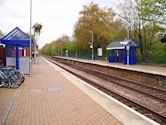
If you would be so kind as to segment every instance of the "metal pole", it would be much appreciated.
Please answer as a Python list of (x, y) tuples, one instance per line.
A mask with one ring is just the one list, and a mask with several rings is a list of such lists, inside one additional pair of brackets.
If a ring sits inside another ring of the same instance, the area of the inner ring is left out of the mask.
[(76, 58), (78, 58), (77, 49), (77, 43), (76, 45), (76, 56), (75, 54)]
[[(126, 48), (127, 52), (127, 65), (131, 64), (130, 63), (130, 47), (131, 46), (127, 45), (127, 50)], [(127, 39), (129, 40), (130, 35), (130, 31), (128, 26), (127, 31)]]
[(31, 58), (32, 52), (31, 54), (32, 50), (32, 42), (31, 33), (32, 19), (32, 0), (30, 0), (30, 41), (29, 46), (30, 50), (29, 61), (29, 72), (31, 76), (32, 72), (32, 63)]
[(67, 58), (68, 56), (68, 42), (67, 44)]
[(92, 60), (94, 60), (94, 41), (93, 30), (92, 33)]
[(91, 42), (92, 48), (92, 61), (94, 58), (94, 36), (93, 31), (89, 31), (92, 35), (92, 44)]
[[(34, 60), (34, 64), (36, 64), (36, 53), (37, 55), (36, 48), (36, 41), (34, 40)], [(34, 38), (35, 39), (35, 35), (34, 34)]]
[(127, 65), (130, 65), (130, 46), (128, 45), (126, 46), (127, 54)]

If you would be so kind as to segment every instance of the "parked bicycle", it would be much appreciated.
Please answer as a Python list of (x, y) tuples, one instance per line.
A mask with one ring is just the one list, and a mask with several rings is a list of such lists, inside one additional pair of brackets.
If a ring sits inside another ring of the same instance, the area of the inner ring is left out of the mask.
[(7, 66), (4, 68), (8, 68), (8, 69), (13, 71), (13, 72), (16, 76), (17, 80), (21, 81), (21, 83), (23, 83), (25, 79), (25, 77), (23, 73), (15, 69), (15, 66)]
[(17, 88), (23, 83), (25, 79), (24, 74), (17, 70), (16, 70), (14, 66), (8, 66), (4, 67), (0, 67), (0, 87), (6, 87), (13, 88)]

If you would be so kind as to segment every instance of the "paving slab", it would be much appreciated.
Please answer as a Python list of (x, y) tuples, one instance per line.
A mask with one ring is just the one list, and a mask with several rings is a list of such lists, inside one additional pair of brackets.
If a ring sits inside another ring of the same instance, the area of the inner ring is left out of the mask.
[(7, 116), (6, 112), (9, 112), (9, 110), (11, 106), (12, 102), (14, 98), (14, 96), (16, 92), (16, 90), (14, 89), (4, 88), (0, 88), (0, 125), (5, 121), (3, 121)]
[(73, 84), (79, 88), (85, 93), (98, 104), (102, 107), (108, 112), (121, 122), (122, 124), (127, 125), (159, 125), (158, 123), (150, 119), (124, 104), (110, 96), (97, 89), (80, 79), (68, 72), (59, 67), (58, 67), (52, 63), (46, 60), (48, 64), (52, 66), (55, 70), (59, 71), (65, 77), (70, 81), (72, 81), (72, 85)]
[(68, 80), (61, 72), (65, 72), (61, 69), (56, 70), (49, 65), (41, 58), (39, 58), (38, 63), (33, 65), (32, 76), (26, 76), (25, 82), (21, 86), (21, 87), (15, 90), (11, 89), (0, 89), (0, 125), (122, 125), (122, 123), (97, 103), (93, 100), (86, 94), (78, 88), (72, 83), (72, 80)]

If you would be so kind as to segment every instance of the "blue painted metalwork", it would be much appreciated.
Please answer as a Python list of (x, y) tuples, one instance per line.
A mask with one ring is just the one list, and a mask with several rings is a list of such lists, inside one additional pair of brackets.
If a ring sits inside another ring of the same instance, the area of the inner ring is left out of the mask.
[(25, 47), (29, 47), (29, 40), (3, 40), (2, 43), (7, 45), (8, 46), (16, 46)]
[[(27, 47), (29, 47), (29, 45), (30, 41), (29, 43), (30, 37), (29, 36), (17, 27), (15, 28), (1, 39), (1, 43), (11, 46)], [(33, 40), (32, 43), (33, 45)]]
[[(25, 48), (29, 48), (30, 42), (30, 37), (25, 33), (17, 27), (15, 28), (1, 39), (0, 40), (1, 43), (6, 45), (6, 56), (8, 52), (8, 47), (15, 47), (16, 51), (16, 69), (19, 69), (19, 47)], [(32, 43), (33, 45), (33, 41), (32, 39)]]
[(19, 67), (19, 47), (16, 47), (16, 68), (18, 71)]
[[(136, 64), (136, 48), (140, 48), (139, 47), (132, 39), (128, 39), (126, 40), (118, 41), (114, 41), (107, 46), (107, 50), (111, 50), (112, 53), (114, 53), (110, 55), (108, 59), (108, 61), (112, 63), (121, 62), (124, 64), (127, 64), (127, 46), (129, 46), (130, 47), (129, 52), (129, 64)], [(121, 53), (121, 57), (120, 58), (119, 53)]]
[[(23, 40), (28, 40), (29, 38), (29, 36), (17, 27), (15, 28), (14, 29), (2, 38), (5, 40), (13, 39), (15, 35), (16, 36), (17, 36), (20, 41), (20, 39)], [(15, 40), (16, 40), (16, 39), (15, 38)]]
[(124, 50), (122, 50), (122, 54), (123, 62), (121, 63), (126, 64), (127, 64), (127, 52), (124, 48)]

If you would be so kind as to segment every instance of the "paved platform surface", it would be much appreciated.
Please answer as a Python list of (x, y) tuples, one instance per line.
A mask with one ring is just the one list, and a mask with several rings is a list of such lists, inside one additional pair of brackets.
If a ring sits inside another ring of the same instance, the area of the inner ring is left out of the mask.
[(33, 69), (32, 76), (27, 76), (25, 81), (20, 88), (16, 90), (12, 89), (7, 89), (3, 88), (2, 90), (0, 87), (0, 125), (71, 125), (69, 124), (76, 125), (121, 125), (122, 123), (120, 122), (108, 112), (103, 108), (99, 105), (86, 94), (74, 85), (60, 73), (60, 71), (54, 69), (43, 60), (40, 58), (38, 64), (33, 64)]
[[(118, 68), (131, 70), (136, 71), (143, 72), (147, 73), (160, 75), (165, 76), (166, 76), (166, 67), (155, 66), (145, 65), (135, 64), (137, 65), (125, 65), (121, 63), (109, 63), (106, 61), (95, 60), (91, 61), (93, 60), (82, 59), (70, 58), (68, 59), (79, 60), (85, 62), (95, 63), (96, 64), (108, 66)], [(61, 58), (67, 58), (65, 57), (58, 57)]]
[(97, 89), (85, 82), (71, 74), (50, 62), (46, 60), (48, 64), (52, 66), (55, 70), (57, 70), (65, 77), (70, 81), (72, 81), (72, 83), (85, 93), (98, 104), (101, 106), (108, 112), (120, 121), (121, 121), (122, 124), (127, 125), (159, 125), (159, 124), (152, 120), (141, 114), (129, 107), (122, 103), (110, 96), (109, 96), (101, 91)]

